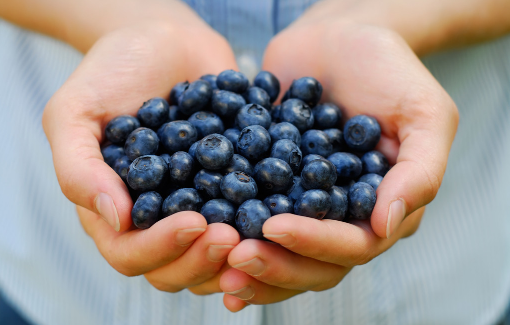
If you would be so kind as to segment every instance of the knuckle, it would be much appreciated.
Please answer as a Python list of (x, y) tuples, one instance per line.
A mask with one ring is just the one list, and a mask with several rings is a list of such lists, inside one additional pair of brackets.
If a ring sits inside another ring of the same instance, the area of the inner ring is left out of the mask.
[(211, 294), (212, 293), (208, 292), (200, 287), (201, 286), (195, 286), (197, 287), (192, 287), (188, 288), (188, 292), (189, 291), (194, 294), (199, 296), (203, 296)]
[(159, 291), (166, 292), (175, 293), (179, 292), (183, 290), (183, 288), (179, 288), (175, 286), (160, 280), (155, 277), (145, 273), (145, 277), (150, 284), (156, 289)]
[(316, 286), (312, 289), (310, 290), (313, 291), (318, 292), (328, 290), (337, 286), (341, 279), (334, 278), (324, 282)]
[(352, 257), (351, 261), (352, 265), (351, 263), (352, 266), (358, 265), (362, 265), (366, 264), (372, 260), (375, 257), (370, 248), (365, 249), (362, 253)]
[(203, 282), (201, 281), (204, 277), (204, 274), (194, 269), (191, 268), (189, 269), (183, 273), (182, 278), (182, 282), (190, 285), (197, 284)]

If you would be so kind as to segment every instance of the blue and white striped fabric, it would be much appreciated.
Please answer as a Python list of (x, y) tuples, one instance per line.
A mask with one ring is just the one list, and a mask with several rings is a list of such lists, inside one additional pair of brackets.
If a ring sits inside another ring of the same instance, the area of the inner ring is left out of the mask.
[[(41, 115), (46, 102), (79, 63), (82, 56), (62, 43), (18, 28), (0, 20), (0, 150), (3, 159), (0, 170), (0, 287), (7, 298), (35, 324), (93, 324), (124, 325), (137, 324), (249, 325), (272, 324), (284, 325), (317, 324), (493, 324), (502, 316), (510, 297), (510, 167), (510, 38), (426, 58), (425, 63), (457, 103), (461, 114), (460, 128), (452, 149), (448, 167), (441, 190), (426, 212), (419, 231), (409, 239), (402, 240), (387, 252), (366, 265), (355, 268), (336, 288), (320, 293), (310, 292), (281, 303), (267, 306), (251, 306), (234, 315), (223, 307), (221, 294), (204, 297), (195, 296), (186, 291), (176, 294), (162, 293), (151, 287), (143, 277), (127, 278), (117, 273), (106, 263), (80, 226), (74, 207), (61, 193), (53, 169), (50, 148), (41, 127)], [(189, 4), (212, 26), (228, 38), (246, 71), (260, 66), (263, 49), (271, 37), (299, 16), (314, 1), (276, 0), (245, 1), (231, 0), (188, 0)]]

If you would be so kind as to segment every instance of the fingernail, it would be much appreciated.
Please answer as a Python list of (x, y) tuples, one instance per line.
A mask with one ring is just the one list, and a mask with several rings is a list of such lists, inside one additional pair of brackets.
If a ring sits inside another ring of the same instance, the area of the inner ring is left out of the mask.
[(95, 205), (98, 212), (102, 219), (106, 221), (109, 225), (113, 227), (115, 231), (120, 231), (120, 223), (117, 211), (112, 198), (108, 194), (104, 193), (99, 193), (95, 199)]
[(249, 286), (247, 286), (243, 288), (232, 292), (225, 292), (228, 294), (238, 298), (242, 300), (248, 300), (254, 297), (255, 293), (251, 287)]
[(210, 261), (215, 262), (220, 262), (226, 259), (227, 258), (229, 253), (234, 247), (233, 245), (210, 245), (207, 252), (207, 257)]
[(176, 243), (181, 246), (187, 246), (189, 245), (197, 239), (206, 229), (204, 228), (191, 228), (189, 229), (185, 229), (177, 231), (176, 238)]
[(263, 261), (260, 259), (256, 257), (246, 262), (241, 263), (233, 266), (232, 267), (242, 271), (248, 274), (253, 276), (257, 276), (261, 275), (264, 271), (266, 267)]
[(406, 212), (405, 201), (401, 198), (394, 201), (390, 204), (387, 223), (387, 229), (386, 233), (388, 238), (393, 234), (405, 218)]
[(290, 247), (295, 245), (296, 243), (296, 238), (293, 236), (289, 234), (278, 234), (280, 235), (272, 234), (264, 234), (264, 237), (281, 245), (285, 247)]

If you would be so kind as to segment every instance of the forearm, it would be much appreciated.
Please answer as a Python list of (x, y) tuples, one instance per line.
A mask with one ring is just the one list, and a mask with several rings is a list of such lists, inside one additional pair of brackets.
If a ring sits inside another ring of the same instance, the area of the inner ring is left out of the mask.
[(164, 21), (170, 24), (181, 25), (201, 24), (203, 23), (189, 7), (177, 0), (168, 1), (156, 0), (94, 0), (80, 1), (58, 0), (18, 0), (14, 1), (0, 1), (0, 17), (26, 28), (63, 40), (84, 53), (92, 46), (99, 37), (111, 31), (128, 25), (146, 21)]

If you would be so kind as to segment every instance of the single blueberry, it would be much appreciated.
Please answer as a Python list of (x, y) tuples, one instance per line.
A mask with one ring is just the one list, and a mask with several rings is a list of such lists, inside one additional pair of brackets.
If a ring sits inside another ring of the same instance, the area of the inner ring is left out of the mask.
[(282, 160), (286, 162), (291, 168), (294, 174), (298, 172), (301, 165), (302, 157), (302, 153), (297, 144), (289, 139), (282, 139), (284, 140), (279, 140), (274, 143), (271, 150), (270, 157), (277, 158)]
[(207, 81), (201, 80), (197, 80), (189, 84), (188, 88), (180, 95), (179, 100), (178, 108), (181, 113), (188, 116), (196, 112), (204, 110), (209, 106), (212, 95), (212, 89), (210, 85)]
[(179, 102), (179, 99), (182, 94), (189, 86), (189, 82), (187, 81), (183, 82), (181, 82), (176, 84), (172, 89), (170, 93), (170, 104), (177, 106), (178, 106)]
[(267, 93), (264, 89), (257, 87), (249, 87), (245, 93), (243, 93), (243, 98), (245, 99), (246, 103), (255, 104), (259, 105), (269, 110), (271, 109), (271, 104), (269, 95)]
[(188, 151), (192, 144), (197, 141), (198, 133), (196, 129), (192, 124), (187, 121), (174, 121), (167, 123), (163, 124), (157, 133), (162, 145), (166, 151), (172, 154), (178, 151)]
[(288, 122), (294, 125), (302, 133), (309, 129), (313, 126), (314, 122), (314, 118), (311, 110), (309, 106), (302, 101), (298, 99), (289, 99), (284, 102), (281, 106), (280, 115), (280, 120), (283, 122)]
[(362, 182), (366, 183), (370, 185), (376, 190), (382, 181), (383, 177), (377, 174), (370, 173), (364, 175), (359, 178), (358, 182)]
[(221, 182), (220, 187), (222, 193), (225, 198), (230, 201), (238, 205), (239, 205), (245, 201), (256, 197), (258, 193), (257, 185), (254, 179), (250, 176), (242, 172), (237, 171), (228, 174), (224, 176)]
[(324, 103), (318, 105), (311, 110), (314, 116), (314, 127), (321, 130), (339, 127), (342, 118), (342, 114), (340, 109), (335, 105), (331, 103)]
[(332, 145), (332, 153), (337, 152), (344, 151), (345, 145), (343, 134), (343, 133), (340, 129), (334, 128), (330, 128), (332, 129), (326, 129), (322, 131), (327, 135), (329, 141)]
[(219, 89), (217, 88), (216, 82), (217, 76), (212, 74), (208, 74), (201, 76), (200, 79), (208, 82), (213, 90)]
[(161, 125), (167, 122), (169, 115), (169, 106), (165, 99), (159, 97), (155, 97), (143, 103), (143, 104), (137, 113), (137, 117), (140, 122), (142, 126), (157, 130)]
[(192, 179), (194, 172), (195, 167), (193, 157), (186, 152), (178, 151), (171, 156), (168, 164), (170, 179), (171, 183), (179, 184), (183, 184)]
[(234, 117), (241, 108), (246, 105), (245, 99), (239, 94), (224, 90), (215, 90), (212, 95), (211, 106), (211, 110), (218, 115), (222, 117)]
[(181, 113), (176, 105), (173, 105), (169, 107), (169, 112), (167, 121), (170, 122), (178, 120), (183, 120), (187, 119), (187, 116)]
[(255, 77), (253, 82), (256, 87), (260, 87), (266, 91), (270, 98), (270, 102), (273, 103), (277, 99), (280, 92), (280, 85), (279, 81), (271, 72), (265, 71), (260, 71)]
[(149, 155), (153, 155), (157, 153), (159, 145), (159, 138), (157, 134), (152, 129), (141, 127), (136, 129), (131, 133), (126, 141), (124, 146), (124, 150), (126, 155), (129, 159), (134, 160), (140, 156)]
[(109, 166), (113, 168), (116, 161), (123, 156), (125, 156), (125, 152), (123, 147), (113, 144), (111, 144), (100, 149), (104, 160)]
[(240, 134), (238, 139), (237, 146), (237, 152), (246, 158), (250, 160), (259, 160), (267, 155), (269, 151), (271, 144), (271, 138), (267, 130), (263, 127), (259, 125), (252, 125), (243, 129)]
[(271, 122), (271, 117), (268, 111), (263, 107), (259, 105), (253, 104), (247, 104), (240, 109), (237, 114), (236, 119), (236, 123), (237, 127), (241, 130), (248, 126), (255, 125), (259, 125), (265, 128), (265, 129), (269, 129)]
[(240, 234), (245, 238), (264, 239), (262, 229), (264, 222), (271, 217), (270, 211), (267, 207), (262, 201), (254, 199), (250, 199), (243, 203), (239, 208), (236, 214), (235, 220), (236, 222), (236, 227)]
[(362, 165), (361, 161), (358, 157), (353, 154), (344, 152), (338, 152), (331, 155), (327, 158), (330, 161), (335, 165), (337, 172), (339, 182), (346, 182), (353, 179), (357, 179), (361, 174), (362, 169)]
[(348, 120), (344, 127), (344, 138), (347, 145), (354, 150), (366, 152), (367, 151), (373, 150), (379, 141), (381, 136), (381, 131), (380, 126), (376, 119), (372, 117), (364, 115), (357, 115)]
[(220, 187), (223, 176), (220, 173), (204, 169), (202, 169), (195, 175), (194, 182), (195, 189), (196, 189), (203, 193), (205, 192), (207, 195), (207, 197), (215, 199), (219, 198), (222, 196)]
[(131, 132), (140, 127), (140, 123), (137, 118), (127, 115), (122, 115), (114, 118), (108, 123), (105, 129), (105, 136), (110, 142), (114, 144), (123, 145)]
[(270, 211), (272, 216), (285, 213), (293, 213), (294, 211), (293, 205), (293, 201), (285, 195), (279, 194), (274, 194), (264, 199), (264, 203)]
[(345, 219), (348, 209), (348, 192), (341, 187), (333, 186), (328, 193), (330, 195), (332, 203), (330, 211), (326, 215), (323, 219), (329, 219), (341, 221)]
[(215, 114), (211, 112), (205, 111), (201, 111), (193, 114), (188, 120), (192, 125), (194, 125), (197, 130), (198, 134), (198, 138), (200, 139), (210, 134), (217, 133), (222, 134), (224, 131), (224, 126), (222, 120)]
[(168, 166), (170, 163), (171, 157), (172, 156), (166, 153), (163, 154), (159, 155), (167, 164)]
[(203, 201), (197, 190), (192, 188), (182, 188), (177, 190), (168, 196), (164, 201), (162, 207), (163, 216), (166, 217), (182, 211), (193, 211), (198, 212), (202, 209)]
[(271, 137), (272, 143), (274, 143), (279, 140), (288, 139), (292, 141), (298, 145), (296, 146), (300, 146), (301, 142), (301, 136), (300, 132), (293, 124), (286, 122), (282, 122), (271, 126), (268, 131)]
[(312, 161), (305, 165), (301, 173), (302, 182), (302, 186), (307, 189), (320, 189), (328, 191), (335, 184), (337, 179), (337, 175), (335, 166), (329, 161), (325, 159), (317, 159)]
[(168, 165), (161, 157), (153, 155), (137, 157), (130, 165), (127, 176), (127, 181), (129, 185), (133, 190), (145, 192), (155, 190), (167, 180)]
[(142, 229), (147, 229), (160, 220), (161, 216), (160, 212), (163, 201), (161, 195), (153, 191), (149, 191), (151, 192), (146, 192), (139, 195), (133, 207), (131, 212), (131, 216), (133, 223), (137, 228)]
[(302, 170), (306, 164), (307, 164), (313, 160), (320, 159), (326, 159), (325, 157), (315, 154), (308, 154), (310, 155), (305, 155), (302, 160), (300, 168)]
[(366, 174), (373, 173), (383, 176), (388, 172), (389, 168), (389, 163), (386, 157), (379, 151), (374, 150), (366, 153), (361, 157), (362, 167), (362, 174)]
[(331, 143), (329, 138), (325, 132), (318, 130), (312, 129), (314, 130), (309, 130), (304, 133), (301, 138), (301, 150), (304, 155), (315, 154), (320, 155), (326, 157), (333, 153), (333, 147)]
[(302, 181), (301, 177), (297, 176), (293, 176), (293, 182), (291, 187), (287, 193), (287, 195), (292, 201), (293, 202), (297, 201), (301, 195), (303, 193), (307, 190), (301, 185)]
[(194, 160), (194, 161), (198, 162), (198, 160), (196, 158), (196, 150), (200, 141), (195, 141), (190, 147), (188, 151), (188, 152), (190, 155)]
[(292, 169), (290, 167), (285, 161), (275, 158), (266, 158), (257, 163), (254, 169), (254, 177), (258, 185), (261, 189), (261, 192), (273, 194), (280, 193), (286, 193), (292, 185), (293, 175)]
[(118, 158), (115, 163), (113, 167), (114, 171), (118, 174), (125, 183), (127, 182), (127, 175), (129, 168), (129, 167), (132, 162), (127, 156), (123, 156), (119, 158)]
[(328, 213), (331, 208), (332, 203), (330, 195), (326, 191), (318, 189), (313, 189), (302, 193), (294, 205), (294, 213), (298, 215), (318, 219), (323, 219), (326, 214)]
[(233, 204), (227, 200), (223, 199), (214, 199), (205, 203), (202, 208), (200, 212), (205, 218), (208, 224), (215, 223), (224, 223), (235, 227), (235, 220), (236, 210)]
[(319, 102), (322, 94), (323, 89), (321, 84), (315, 78), (311, 77), (303, 77), (293, 81), (290, 88), (290, 98), (297, 98), (305, 102), (308, 106), (313, 107)]
[(234, 154), (232, 159), (229, 165), (222, 170), (223, 173), (226, 174), (233, 172), (238, 171), (244, 172), (250, 176), (254, 176), (254, 168), (246, 158), (238, 154)]
[(281, 111), (281, 105), (276, 105), (271, 108), (270, 113), (272, 120), (273, 123), (277, 123), (281, 122), (281, 117), (280, 119)]
[(233, 145), (235, 149), (236, 149), (239, 136), (241, 132), (239, 129), (235, 128), (231, 128), (224, 131), (223, 134)]
[(249, 81), (243, 73), (232, 70), (225, 70), (218, 75), (216, 82), (218, 89), (223, 90), (234, 92), (240, 94), (244, 93), (247, 89), (249, 85)]
[(234, 154), (234, 149), (232, 144), (225, 136), (218, 134), (210, 134), (202, 139), (198, 144), (195, 155), (197, 159), (204, 168), (212, 170), (218, 170), (227, 167), (230, 163)]
[(351, 216), (357, 219), (366, 219), (370, 218), (376, 202), (376, 193), (373, 187), (366, 183), (362, 182), (358, 182), (353, 185), (349, 190), (348, 194), (349, 202), (349, 212)]

